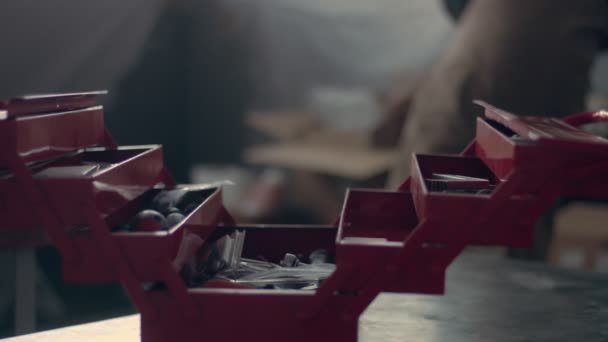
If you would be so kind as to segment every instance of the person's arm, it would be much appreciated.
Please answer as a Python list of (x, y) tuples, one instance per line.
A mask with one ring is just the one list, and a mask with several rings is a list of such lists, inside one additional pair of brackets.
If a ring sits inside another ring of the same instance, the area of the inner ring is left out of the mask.
[(602, 39), (608, 31), (608, 3), (603, 0), (561, 1), (545, 0), (471, 0), (459, 21), (456, 34), (440, 59), (431, 69), (412, 96), (401, 135), (402, 159), (392, 174), (389, 186), (394, 189), (409, 175), (409, 166), (412, 153), (458, 153), (474, 137), (475, 117), (481, 112), (471, 101), (478, 98), (516, 113), (538, 115), (564, 116), (584, 109), (584, 100), (589, 88), (589, 73), (595, 56), (602, 46)]

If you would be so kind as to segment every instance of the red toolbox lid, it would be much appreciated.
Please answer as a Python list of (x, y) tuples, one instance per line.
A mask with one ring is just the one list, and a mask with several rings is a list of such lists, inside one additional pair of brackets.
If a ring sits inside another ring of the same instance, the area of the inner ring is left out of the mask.
[(27, 95), (17, 97), (4, 101), (0, 101), (0, 120), (5, 120), (9, 118), (26, 115), (49, 113), (84, 108), (96, 105), (97, 96), (108, 94), (105, 90), (96, 91), (72, 93), (49, 94)]

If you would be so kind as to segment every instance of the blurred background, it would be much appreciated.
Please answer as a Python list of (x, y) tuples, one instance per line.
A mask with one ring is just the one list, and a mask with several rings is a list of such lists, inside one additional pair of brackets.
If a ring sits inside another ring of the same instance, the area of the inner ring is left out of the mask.
[[(408, 175), (395, 171), (410, 152), (402, 146), (408, 141), (423, 139), (424, 132), (403, 138), (410, 115), (413, 128), (425, 104), (437, 101), (466, 102), (466, 106), (438, 107), (455, 116), (476, 97), (494, 99), (502, 108), (528, 114), (565, 115), (552, 109), (556, 105), (568, 112), (608, 108), (608, 58), (602, 56), (604, 27), (585, 27), (580, 30), (601, 36), (596, 43), (572, 43), (584, 65), (575, 61), (581, 83), (582, 105), (560, 106), (560, 89), (543, 92), (539, 85), (539, 106), (483, 91), (464, 92), (471, 78), (459, 72), (476, 65), (451, 63), (451, 59), (483, 58), (492, 54), (475, 53), (480, 44), (500, 52), (498, 37), (468, 39), (475, 25), (475, 13), (468, 14), (467, 1), (419, 0), (387, 0), (365, 1), (341, 0), (164, 0), (46, 1), (20, 0), (0, 3), (0, 42), (4, 48), (0, 60), (0, 99), (23, 94), (69, 92), (102, 89), (110, 90), (104, 101), (107, 127), (120, 145), (162, 143), (167, 165), (179, 182), (208, 182), (227, 179), (236, 183), (226, 188), (226, 206), (241, 222), (330, 223), (338, 216), (346, 187), (395, 187)], [(5, 272), (16, 273), (20, 264), (36, 264), (36, 297), (35, 330), (41, 330), (135, 312), (119, 286), (79, 286), (62, 284), (58, 254), (50, 247), (40, 247), (33, 256), (7, 247), (0, 253), (0, 262)], [(561, 201), (539, 229), (539, 244), (533, 250), (504, 252), (510, 256), (537, 259), (563, 266), (597, 272), (608, 272), (608, 229), (605, 224), (608, 214), (603, 203)], [(15, 292), (13, 277), (0, 277), (0, 337), (15, 334)], [(445, 141), (420, 148), (427, 152), (450, 152), (461, 148), (461, 141), (472, 137), (447, 123), (454, 118), (423, 114), (438, 125), (444, 122), (453, 131), (441, 135)], [(527, 73), (538, 65), (522, 62), (523, 67), (513, 72), (546, 82), (551, 76), (568, 83), (554, 71), (543, 69), (543, 77)], [(460, 122), (474, 129), (473, 116), (462, 115)], [(508, 93), (515, 94), (526, 78), (522, 76)], [(527, 48), (546, 43), (530, 38)], [(564, 74), (568, 74), (568, 57), (563, 57)], [(583, 18), (591, 5), (577, 12)], [(603, 134), (603, 127), (594, 127), (596, 133)], [(480, 84), (498, 81), (490, 77)], [(571, 47), (557, 38), (555, 42)]]

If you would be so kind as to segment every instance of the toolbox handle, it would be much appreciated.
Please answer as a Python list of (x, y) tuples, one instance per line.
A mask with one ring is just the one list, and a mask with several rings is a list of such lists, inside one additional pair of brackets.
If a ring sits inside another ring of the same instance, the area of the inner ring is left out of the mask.
[(587, 124), (601, 122), (608, 122), (608, 111), (604, 110), (589, 112), (584, 112), (571, 115), (564, 118), (561, 120), (568, 124), (577, 127)]

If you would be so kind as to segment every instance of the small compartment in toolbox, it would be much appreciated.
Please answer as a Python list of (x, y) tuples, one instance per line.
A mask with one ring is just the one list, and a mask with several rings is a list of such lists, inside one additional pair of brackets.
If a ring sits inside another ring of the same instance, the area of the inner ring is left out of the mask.
[[(126, 232), (123, 225), (132, 223), (137, 213), (143, 210), (154, 210), (158, 209), (158, 204), (153, 201), (158, 194), (164, 191), (183, 190), (184, 194), (182, 198), (175, 201), (175, 208), (179, 209), (179, 212), (187, 218), (196, 211), (209, 196), (218, 191), (218, 188), (198, 187), (190, 187), (181, 185), (173, 188), (156, 187), (147, 191), (106, 217), (106, 222), (111, 229), (115, 232)], [(137, 232), (136, 227), (132, 227), (128, 231), (133, 232)], [(162, 230), (172, 230), (173, 227), (169, 227)]]
[[(283, 225), (279, 224), (263, 225), (240, 224), (217, 227), (213, 234), (217, 238), (230, 234), (229, 238), (222, 240), (223, 244), (214, 243), (221, 252), (221, 256), (225, 263), (225, 267), (221, 269), (217, 273), (211, 272), (205, 282), (189, 284), (193, 287), (257, 289), (304, 289), (313, 290), (335, 271), (334, 263), (336, 227), (332, 225)], [(208, 258), (205, 264), (209, 265), (213, 262)]]
[[(406, 191), (402, 192), (396, 192), (354, 189), (348, 191), (340, 222), (337, 243), (337, 264), (355, 264), (359, 266), (349, 276), (348, 281), (341, 290), (346, 293), (358, 293), (365, 285), (369, 278), (369, 273), (384, 265), (395, 263), (400, 254), (406, 246), (410, 234), (417, 228), (419, 223), (415, 209), (412, 194)], [(410, 292), (434, 294), (442, 293), (445, 275), (444, 270), (431, 267), (430, 261), (434, 257), (422, 250), (413, 255), (409, 255), (412, 261), (407, 268), (408, 272), (404, 273), (397, 272), (398, 276), (392, 278), (391, 282), (385, 285), (384, 291), (395, 292)]]
[(27, 196), (12, 174), (6, 173), (0, 178), (0, 214), (3, 218), (2, 227), (30, 227), (42, 224), (32, 205), (51, 205), (53, 210), (66, 225), (87, 224), (83, 208), (93, 203), (102, 215), (106, 215), (121, 207), (161, 181), (163, 176), (162, 148), (158, 145), (119, 148), (115, 150), (106, 150), (102, 148), (94, 148), (64, 155), (49, 161), (36, 163), (31, 168), (35, 182), (47, 200), (42, 203), (32, 204)]
[(488, 119), (477, 118), (476, 146), (475, 144), (476, 153), (500, 179), (504, 179), (508, 176), (516, 163), (525, 162), (527, 148), (536, 144), (535, 141), (524, 139), (511, 129), (496, 121)]
[(417, 226), (418, 222), (411, 194), (407, 192), (397, 192), (351, 189), (347, 193), (339, 227), (338, 241), (363, 241), (360, 239), (375, 239), (396, 242), (403, 242), (411, 231)]
[[(437, 220), (464, 219), (469, 217), (485, 203), (493, 191), (493, 187), (497, 185), (497, 180), (491, 171), (485, 166), (481, 160), (475, 157), (428, 155), (415, 155), (412, 165), (410, 189), (414, 197), (414, 203), (419, 219), (426, 218)], [(445, 175), (466, 177), (462, 187), (457, 180), (454, 185), (450, 185), (450, 189), (436, 189), (436, 187), (430, 187), (430, 182), (439, 178), (438, 175)], [(485, 189), (480, 189), (477, 183), (473, 187), (469, 187), (468, 178), (476, 180), (487, 180)]]
[(479, 158), (473, 157), (451, 156), (423, 155), (416, 155), (415, 160), (413, 173), (415, 179), (419, 184), (424, 192), (428, 193), (484, 195), (490, 194), (499, 181), (488, 167)]
[[(245, 233), (242, 256), (246, 258), (266, 260), (277, 263), (288, 253), (307, 257), (313, 251), (320, 249), (327, 250), (332, 256), (334, 253), (337, 228), (332, 225), (256, 225), (247, 226), (240, 225)], [(283, 243), (277, 245), (276, 241), (282, 241)]]
[[(476, 223), (482, 226), (477, 236), (472, 237), (473, 243), (514, 245), (519, 246), (524, 245), (528, 240), (529, 216), (526, 211), (531, 209), (535, 199), (532, 195), (513, 194), (498, 208), (494, 207), (493, 212), (484, 212), (492, 198), (493, 190), (502, 183), (479, 158), (457, 156), (416, 155), (412, 167), (412, 181), (410, 185), (414, 198), (415, 205), (419, 218), (425, 218), (436, 222), (446, 227), (438, 231), (430, 239), (435, 242), (448, 242), (458, 233), (458, 229), (464, 226)], [(464, 189), (459, 189), (457, 184), (455, 189), (443, 189), (437, 190), (429, 187), (429, 179), (435, 179), (438, 174), (445, 174), (465, 177)], [(479, 185), (485, 182), (476, 183), (472, 188), (467, 182), (469, 178), (487, 181), (485, 188), (479, 190)], [(482, 221), (475, 220), (482, 217)]]
[[(0, 121), (0, 138), (2, 154), (16, 153), (28, 162), (34, 162), (62, 155), (68, 151), (72, 151), (105, 143), (107, 138), (104, 123), (103, 108), (98, 106), (82, 109), (49, 114), (41, 114), (18, 117), (14, 119)], [(0, 158), (0, 168), (6, 168), (9, 164)]]
[(514, 139), (510, 141), (513, 141), (515, 143), (519, 142), (523, 142), (526, 140), (524, 139), (518, 139), (517, 134), (516, 132), (500, 123), (494, 120), (486, 118), (482, 118), (484, 119), (479, 119), (482, 121), (493, 128), (499, 133), (503, 136), (507, 138)]
[[(118, 244), (120, 250), (126, 258), (122, 262), (127, 262), (139, 280), (143, 282), (150, 281), (157, 281), (162, 279), (163, 266), (162, 262), (174, 261), (176, 257), (185, 232), (189, 226), (211, 225), (227, 221), (221, 201), (221, 190), (217, 188), (184, 185), (169, 189), (158, 187), (148, 190), (105, 218), (105, 222), (110, 230), (115, 230), (111, 235), (112, 240)], [(115, 280), (115, 275), (109, 262), (101, 251), (99, 244), (88, 227), (75, 227), (68, 233), (82, 258), (83, 262), (65, 270), (66, 279), (74, 282), (111, 281)], [(185, 218), (164, 230), (150, 231), (131, 231), (117, 230), (121, 225), (131, 223), (137, 213), (151, 207), (151, 201), (160, 191), (182, 189), (188, 190), (183, 202), (177, 205), (183, 212)]]
[(154, 148), (156, 146), (147, 146), (143, 147), (137, 146), (132, 147), (121, 147), (115, 150), (108, 150), (104, 148), (91, 148), (72, 153), (65, 154), (58, 158), (34, 165), (31, 168), (35, 178), (61, 178), (84, 177), (98, 176), (101, 172), (111, 167), (125, 162), (137, 156)]

